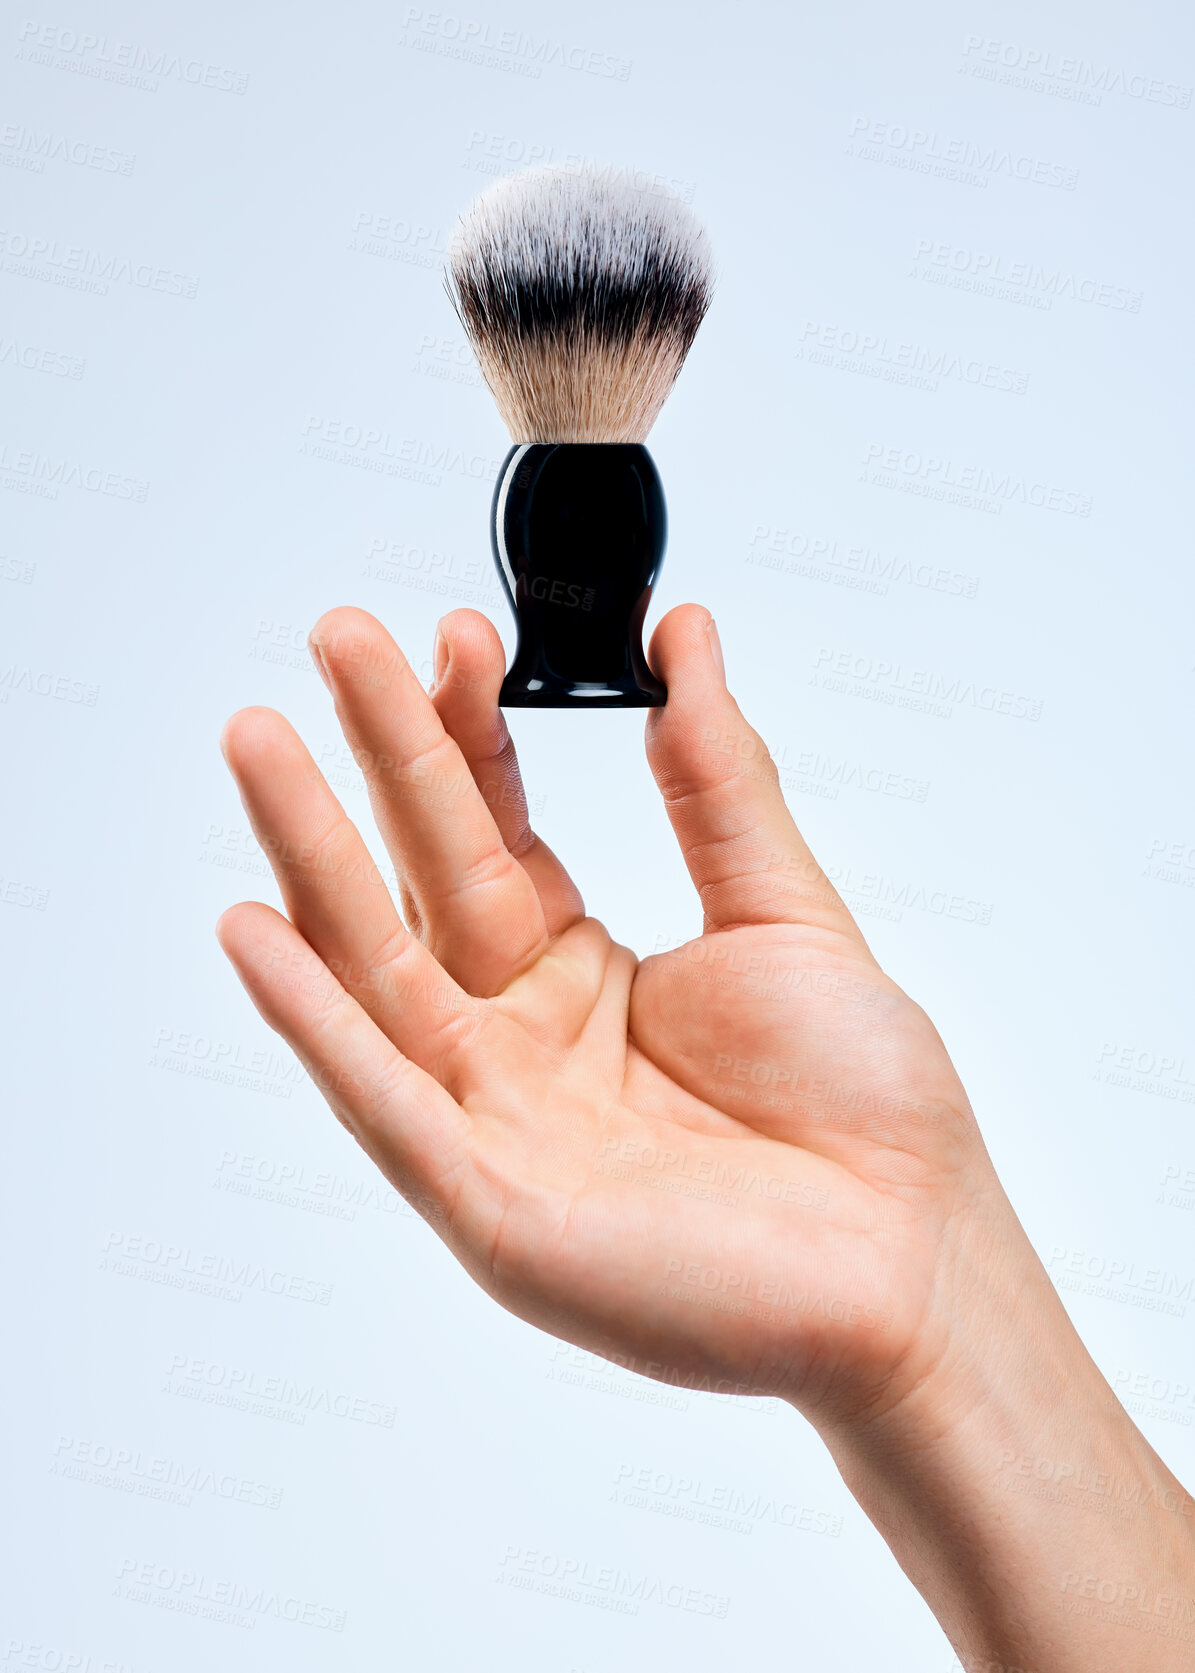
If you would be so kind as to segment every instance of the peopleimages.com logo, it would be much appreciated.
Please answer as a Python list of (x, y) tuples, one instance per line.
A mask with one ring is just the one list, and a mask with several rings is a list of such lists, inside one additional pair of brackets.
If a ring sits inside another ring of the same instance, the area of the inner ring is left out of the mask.
[(1043, 48), (972, 34), (965, 39), (961, 68), (963, 72), (1002, 83), (1067, 96), (1085, 103), (1099, 105), (1105, 92), (1185, 110), (1190, 107), (1193, 87), (1107, 62), (1100, 62)]
[(52, 23), (42, 23), (26, 19), (18, 30), (18, 57), (27, 61), (64, 69), (93, 78), (134, 86), (147, 91), (156, 91), (159, 78), (241, 95), (246, 91), (249, 77), (246, 73), (172, 51)]
[(573, 40), (567, 41), (485, 21), (436, 9), (408, 6), (403, 21), (400, 42), (407, 47), (536, 79), (545, 68), (555, 68), (622, 81), (630, 80), (632, 62)]
[(974, 497), (996, 511), (1005, 503), (1019, 503), (1035, 508), (1088, 518), (1092, 507), (1092, 496), (1003, 470), (998, 471), (973, 462), (962, 462), (943, 456), (873, 441), (868, 446), (863, 465), (867, 478), (885, 486), (889, 482), (909, 486), (929, 498)]

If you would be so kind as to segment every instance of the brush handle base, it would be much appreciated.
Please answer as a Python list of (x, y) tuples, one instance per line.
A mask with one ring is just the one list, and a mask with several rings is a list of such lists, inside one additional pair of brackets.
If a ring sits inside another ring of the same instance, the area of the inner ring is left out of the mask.
[(511, 670), (504, 680), (499, 693), (499, 706), (506, 708), (646, 708), (664, 706), (667, 689), (650, 675), (651, 686), (630, 680), (621, 688), (608, 683), (557, 683), (533, 677), (529, 680)]
[(646, 449), (638, 444), (516, 444), (503, 462), (493, 497), (492, 538), (495, 561), (518, 627), (518, 646), (498, 698), (502, 707), (602, 708), (659, 707), (666, 701), (666, 689), (648, 668), (642, 642), (642, 628), (666, 543), (666, 509), (658, 473)]

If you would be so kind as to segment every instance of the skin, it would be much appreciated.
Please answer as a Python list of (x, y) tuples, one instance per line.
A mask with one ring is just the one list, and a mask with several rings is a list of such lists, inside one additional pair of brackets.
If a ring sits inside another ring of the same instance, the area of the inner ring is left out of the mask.
[[(355, 830), (287, 721), (269, 709), (246, 709), (228, 723), (221, 743), (259, 840), (272, 861), (288, 915), (248, 902), (220, 919), (219, 939), (261, 1014), (295, 1049), (339, 1118), (475, 1278), (504, 1307), (554, 1335), (663, 1381), (783, 1397), (816, 1425), (849, 1485), (941, 1622), (964, 1666), (992, 1673), (1131, 1673), (1188, 1667), (1195, 1638), (1195, 1506), (1128, 1419), (1083, 1347), (1002, 1191), (949, 1056), (927, 1015), (885, 975), (786, 810), (773, 763), (729, 693), (709, 613), (688, 604), (661, 620), (649, 656), (670, 697), (647, 717), (648, 758), (704, 912), (703, 935), (677, 950), (639, 960), (589, 917), (563, 866), (530, 829), (515, 756), (497, 700), (505, 662), (496, 629), (477, 612), (456, 611), (440, 624), (430, 696), (384, 628), (361, 610), (332, 610), (311, 633), (312, 652), (368, 786), (375, 819), (400, 881), (402, 917)], [(1043, 1460), (1059, 1492), (1041, 1492)]]

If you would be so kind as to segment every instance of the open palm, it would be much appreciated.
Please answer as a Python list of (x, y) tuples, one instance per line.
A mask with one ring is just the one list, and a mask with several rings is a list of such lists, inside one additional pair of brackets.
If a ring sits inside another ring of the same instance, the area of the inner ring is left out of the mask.
[(221, 940), (264, 1018), (290, 1041), (345, 1124), (486, 1289), (511, 1310), (554, 1334), (650, 1375), (788, 1397), (806, 1410), (848, 1415), (896, 1400), (930, 1371), (950, 1332), (952, 1227), (974, 1179), (990, 1174), (961, 1085), (930, 1021), (883, 973), (786, 812), (768, 754), (729, 696), (706, 612), (684, 605), (659, 624), (651, 652), (670, 699), (648, 718), (648, 754), (705, 912), (705, 934), (680, 948), (639, 961), (588, 917), (562, 865), (530, 831), (515, 758), (496, 700), (504, 664), (499, 638), (485, 618), (464, 610), (448, 618), (437, 646), (437, 682), (430, 698), (380, 623), (355, 609), (330, 612), (312, 634), (313, 651), (369, 788), (375, 816), (400, 881), (405, 924), (354, 829), (291, 727), (271, 710), (246, 710), (229, 722), (223, 747), (290, 914), (242, 904), (221, 919)]

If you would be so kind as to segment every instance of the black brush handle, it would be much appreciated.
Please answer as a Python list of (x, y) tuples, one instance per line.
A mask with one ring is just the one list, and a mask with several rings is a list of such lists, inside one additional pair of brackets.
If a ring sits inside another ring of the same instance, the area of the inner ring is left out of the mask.
[(666, 510), (660, 478), (646, 448), (638, 444), (516, 444), (503, 461), (492, 503), (493, 554), (518, 625), (518, 642), (512, 665), (503, 682), (498, 702), (505, 707), (650, 707), (664, 705), (667, 691), (649, 670), (642, 645), (642, 627), (666, 543)]

